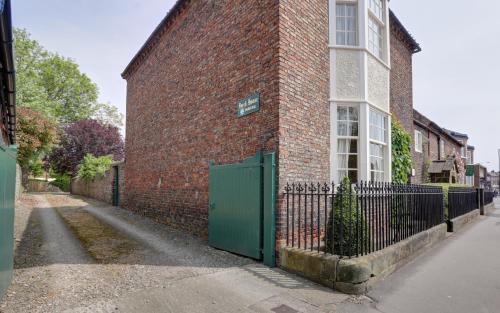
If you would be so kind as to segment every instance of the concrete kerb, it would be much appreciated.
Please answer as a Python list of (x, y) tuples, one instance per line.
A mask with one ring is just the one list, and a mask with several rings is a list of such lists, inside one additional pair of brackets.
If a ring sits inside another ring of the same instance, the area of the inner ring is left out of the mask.
[(451, 232), (455, 232), (459, 231), (463, 228), (468, 224), (470, 223), (480, 215), (480, 211), (481, 210), (477, 209), (451, 220), (448, 223), (448, 231)]
[(351, 259), (341, 259), (336, 256), (326, 255), (322, 253), (312, 252), (294, 248), (284, 247), (280, 248), (280, 264), (283, 269), (297, 274), (316, 282), (344, 293), (353, 294), (364, 294), (368, 292), (375, 282), (391, 273), (430, 247), (446, 238), (447, 228), (446, 224), (442, 224), (420, 233), (387, 248), (369, 255)]

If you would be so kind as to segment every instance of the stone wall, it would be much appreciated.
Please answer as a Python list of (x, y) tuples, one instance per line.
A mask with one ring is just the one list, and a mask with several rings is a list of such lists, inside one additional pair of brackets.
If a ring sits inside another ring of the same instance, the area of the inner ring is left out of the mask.
[(71, 183), (71, 194), (79, 195), (99, 200), (109, 204), (113, 204), (113, 191), (115, 183), (115, 174), (116, 168), (118, 169), (119, 181), (119, 187), (121, 198), (123, 198), (124, 192), (124, 163), (114, 163), (112, 167), (103, 177), (97, 177), (94, 181), (90, 182), (86, 182), (82, 180), (77, 179), (73, 179)]
[(307, 250), (285, 247), (280, 248), (280, 266), (286, 270), (305, 277), (326, 286), (348, 294), (365, 294), (371, 289), (374, 283), (387, 276), (403, 265), (410, 261), (427, 249), (446, 239), (447, 227), (444, 223), (435, 227), (419, 233), (405, 240), (379, 251), (361, 257), (349, 259), (341, 259), (337, 256)]

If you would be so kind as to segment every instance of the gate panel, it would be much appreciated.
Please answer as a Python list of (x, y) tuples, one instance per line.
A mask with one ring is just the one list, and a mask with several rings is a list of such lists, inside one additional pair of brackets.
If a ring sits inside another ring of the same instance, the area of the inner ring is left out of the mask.
[(239, 164), (224, 165), (218, 166), (210, 165), (209, 192), (209, 244), (214, 247), (260, 260), (262, 256), (261, 252), (262, 238), (262, 181), (263, 177), (262, 162), (262, 153), (258, 153), (255, 157), (250, 158)]
[(120, 194), (119, 181), (120, 177), (119, 176), (119, 167), (117, 166), (113, 166), (113, 176), (112, 203), (113, 206), (119, 206), (120, 204)]
[(14, 236), (14, 217), (15, 195), (16, 165), (16, 147), (11, 148), (0, 146), (0, 298), (3, 296), (10, 283), (12, 278), (13, 262)]

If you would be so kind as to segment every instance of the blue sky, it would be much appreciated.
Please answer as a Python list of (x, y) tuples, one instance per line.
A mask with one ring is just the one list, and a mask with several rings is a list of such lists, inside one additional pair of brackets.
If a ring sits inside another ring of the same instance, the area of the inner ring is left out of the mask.
[[(498, 168), (498, 158), (497, 151), (500, 147), (500, 102), (499, 98), (500, 80), (500, 18), (500, 0), (485, 0), (473, 2), (462, 0), (421, 0), (417, 1), (391, 0), (391, 7), (421, 45), (424, 50), (414, 57), (414, 91), (415, 107), (441, 126), (469, 134), (471, 144), (476, 146), (476, 161), (485, 163), (489, 169)], [(13, 4), (14, 26), (25, 28), (46, 48), (73, 59), (81, 66), (82, 71), (89, 75), (99, 86), (101, 94), (100, 101), (112, 103), (125, 113), (126, 85), (119, 75), (156, 26), (174, 4), (175, 0), (44, 0), (15, 0)]]

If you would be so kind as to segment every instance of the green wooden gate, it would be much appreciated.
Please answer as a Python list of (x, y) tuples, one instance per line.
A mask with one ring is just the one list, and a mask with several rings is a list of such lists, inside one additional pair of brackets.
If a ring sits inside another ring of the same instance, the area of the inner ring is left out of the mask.
[(113, 166), (113, 180), (112, 199), (112, 205), (115, 206), (119, 206), (120, 204), (120, 191), (119, 178), (120, 180), (119, 173), (119, 167), (117, 166)]
[(260, 260), (263, 258), (266, 265), (274, 266), (275, 226), (274, 208), (275, 194), (275, 153), (265, 154), (259, 152), (254, 156), (238, 164), (220, 165), (210, 164), (209, 193), (209, 244), (214, 247)]
[(16, 156), (17, 150), (15, 146), (7, 147), (0, 145), (0, 298), (3, 296), (10, 283), (12, 278), (13, 262), (14, 236), (14, 217), (15, 195), (16, 167)]

